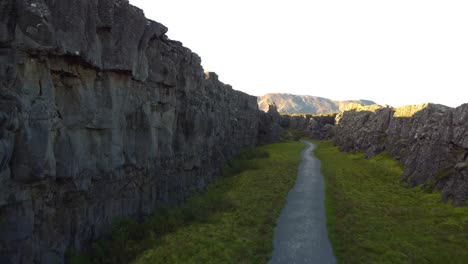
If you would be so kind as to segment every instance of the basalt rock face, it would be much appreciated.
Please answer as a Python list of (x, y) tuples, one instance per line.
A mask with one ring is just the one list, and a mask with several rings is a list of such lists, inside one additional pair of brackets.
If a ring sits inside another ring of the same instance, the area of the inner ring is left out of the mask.
[(403, 107), (395, 109), (387, 107), (371, 111), (345, 111), (336, 127), (335, 143), (344, 151), (365, 151), (368, 158), (386, 150), (404, 164), (404, 174), (402, 178), (411, 187), (422, 184), (427, 188), (431, 188), (442, 191), (443, 201), (451, 200), (457, 205), (464, 205), (468, 199), (468, 103), (454, 109), (442, 105), (426, 104), (427, 105)]
[(311, 119), (312, 115), (281, 115), (280, 121), (280, 125), (284, 128), (286, 128), (298, 130), (305, 130), (308, 126)]
[(302, 131), (304, 135), (314, 139), (329, 139), (333, 136), (334, 132), (335, 118), (338, 114), (325, 114), (321, 115), (281, 115), (280, 122), (281, 127), (288, 129), (293, 129)]
[(312, 116), (307, 129), (308, 133), (308, 136), (314, 139), (331, 139), (334, 135), (335, 123), (335, 119), (337, 115), (338, 114), (326, 114), (324, 115), (316, 115)]
[(198, 56), (177, 42), (169, 40), (165, 34), (167, 30), (163, 25), (145, 18), (142, 11), (123, 0), (85, 0), (63, 1), (41, 0), (3, 0), (0, 4), (0, 263), (62, 263), (67, 249), (79, 250), (108, 230), (115, 217), (128, 216), (142, 217), (152, 212), (157, 206), (178, 203), (216, 177), (224, 163), (243, 148), (257, 144), (260, 119), (256, 98), (234, 90), (220, 82), (215, 74), (204, 75)]
[(260, 115), (259, 129), (258, 138), (258, 144), (268, 144), (280, 141), (280, 137), (281, 131), (280, 123), (281, 117), (275, 105), (270, 105), (267, 112), (259, 111)]

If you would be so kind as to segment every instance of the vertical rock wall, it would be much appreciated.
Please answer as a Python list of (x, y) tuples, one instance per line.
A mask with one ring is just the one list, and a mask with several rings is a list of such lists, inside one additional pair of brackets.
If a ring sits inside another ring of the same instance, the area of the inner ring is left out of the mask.
[(344, 112), (336, 128), (335, 142), (341, 150), (348, 151), (352, 150), (365, 151), (367, 156), (371, 157), (385, 150), (401, 161), (404, 165), (404, 174), (402, 178), (411, 187), (422, 184), (427, 188), (441, 190), (443, 201), (451, 200), (457, 205), (464, 205), (468, 199), (468, 103), (455, 108), (432, 104), (416, 106), (409, 106), (395, 109), (387, 107), (371, 111), (348, 111)]
[(220, 82), (215, 74), (204, 75), (198, 56), (177, 42), (168, 39), (165, 34), (167, 30), (163, 25), (145, 18), (141, 10), (132, 6), (125, 0), (2, 0), (0, 4), (0, 263), (62, 263), (67, 249), (79, 250), (107, 230), (117, 216), (143, 216), (152, 212), (155, 207), (180, 202), (195, 191), (201, 189), (217, 175), (225, 162), (243, 148), (257, 144), (260, 115), (255, 97), (236, 91)]
[(260, 111), (260, 120), (259, 124), (258, 143), (261, 144), (268, 144), (280, 141), (280, 137), (281, 131), (280, 122), (281, 116), (277, 110), (277, 107), (274, 105), (270, 105), (267, 112)]
[(330, 114), (324, 114), (314, 115), (310, 114), (304, 115), (282, 115), (280, 121), (280, 125), (284, 128), (298, 130), (302, 132), (304, 136), (307, 136), (314, 139), (329, 139), (333, 137), (334, 133), (335, 117), (336, 119), (337, 114), (334, 113)]

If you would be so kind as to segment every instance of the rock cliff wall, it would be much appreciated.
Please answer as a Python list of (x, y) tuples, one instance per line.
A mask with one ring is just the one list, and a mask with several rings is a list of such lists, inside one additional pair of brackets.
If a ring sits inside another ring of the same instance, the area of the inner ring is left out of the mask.
[(334, 131), (335, 119), (338, 114), (328, 114), (314, 115), (309, 114), (305, 115), (281, 115), (280, 122), (281, 127), (288, 129), (293, 129), (301, 131), (304, 135), (314, 139), (329, 139), (334, 136)]
[(468, 103), (456, 108), (451, 108), (441, 105), (427, 104), (418, 106), (409, 106), (395, 109), (387, 107), (368, 111), (347, 111), (343, 113), (335, 130), (335, 142), (343, 151), (365, 151), (367, 156), (373, 156), (385, 150), (401, 161), (404, 165), (404, 174), (402, 178), (411, 187), (422, 184), (429, 189), (441, 190), (443, 201), (451, 200), (457, 205), (464, 205), (468, 199)]
[(167, 30), (163, 25), (145, 18), (142, 11), (123, 0), (2, 0), (0, 4), (0, 263), (62, 263), (67, 249), (79, 250), (106, 231), (116, 217), (125, 216), (141, 217), (152, 212), (155, 207), (180, 202), (195, 191), (201, 189), (217, 175), (225, 162), (243, 148), (257, 144), (260, 120), (264, 114), (258, 111), (257, 98), (234, 90), (220, 82), (215, 74), (204, 75), (198, 56), (178, 42), (168, 39), (165, 34)]
[(258, 144), (268, 144), (281, 141), (280, 140), (281, 129), (280, 124), (281, 116), (277, 110), (277, 107), (274, 105), (270, 105), (268, 111), (266, 112), (261, 111), (260, 116), (259, 128), (258, 139)]

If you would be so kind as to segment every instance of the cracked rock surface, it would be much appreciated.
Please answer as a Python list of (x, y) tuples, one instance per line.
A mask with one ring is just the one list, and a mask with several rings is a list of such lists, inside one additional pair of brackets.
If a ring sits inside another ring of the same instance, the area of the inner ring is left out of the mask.
[(63, 263), (65, 254), (69, 249), (80, 250), (108, 230), (114, 218), (125, 216), (142, 217), (150, 213), (158, 206), (179, 203), (196, 191), (202, 189), (218, 175), (225, 162), (244, 148), (256, 145), (259, 140), (260, 118), (267, 120), (262, 125), (270, 128), (272, 121), (258, 110), (256, 97), (239, 92), (220, 82), (214, 73), (204, 74), (199, 57), (180, 43), (166, 38), (167, 28), (157, 22), (146, 19), (142, 10), (130, 5), (127, 0), (2, 0), (0, 4), (0, 263)]
[(394, 157), (401, 161), (404, 166), (404, 174), (401, 180), (408, 183), (409, 188), (422, 184), (427, 188), (442, 191), (442, 199), (446, 201), (451, 200), (456, 205), (465, 205), (468, 197), (468, 104), (464, 104), (456, 108), (433, 104), (425, 104), (416, 106), (407, 106), (395, 109), (386, 107), (370, 111), (347, 111), (343, 113), (335, 129), (335, 143), (344, 151), (365, 151), (367, 157), (371, 157), (384, 151), (389, 152)]

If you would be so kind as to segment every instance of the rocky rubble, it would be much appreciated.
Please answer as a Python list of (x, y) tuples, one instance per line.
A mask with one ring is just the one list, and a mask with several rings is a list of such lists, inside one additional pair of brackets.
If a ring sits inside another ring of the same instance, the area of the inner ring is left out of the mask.
[(426, 188), (442, 191), (442, 197), (444, 201), (452, 200), (455, 205), (464, 205), (468, 199), (468, 103), (455, 108), (432, 104), (426, 104), (418, 106), (408, 106), (394, 109), (389, 107), (382, 107), (378, 109), (366, 110), (356, 110), (344, 112), (335, 130), (335, 143), (344, 151), (365, 151), (367, 157), (372, 157), (381, 152), (386, 151), (401, 161), (404, 166), (404, 174), (401, 180), (408, 183), (411, 188), (422, 184)]
[(205, 76), (198, 56), (178, 42), (168, 39), (166, 35), (167, 28), (156, 22), (146, 19), (142, 10), (130, 5), (127, 0), (3, 0), (0, 4), (0, 263), (63, 263), (65, 254), (70, 249), (78, 251), (108, 230), (114, 218), (125, 216), (143, 217), (159, 206), (179, 203), (194, 192), (203, 188), (218, 175), (224, 163), (243, 148), (256, 145), (259, 139), (258, 132), (261, 118), (268, 119), (262, 125), (269, 127), (269, 117), (259, 112), (256, 98), (237, 91), (219, 81), (215, 74), (210, 73)]

